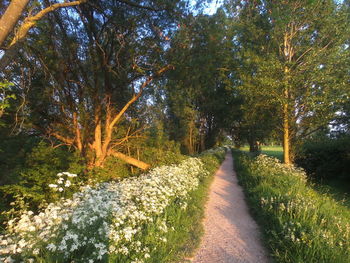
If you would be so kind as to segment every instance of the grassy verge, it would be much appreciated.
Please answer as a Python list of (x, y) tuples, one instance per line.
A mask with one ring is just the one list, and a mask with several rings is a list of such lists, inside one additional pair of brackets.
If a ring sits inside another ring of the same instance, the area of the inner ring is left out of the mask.
[(280, 160), (283, 160), (283, 150), (282, 146), (263, 146), (262, 149), (262, 153), (269, 156), (274, 157)]
[[(315, 181), (313, 186), (315, 190), (316, 190), (322, 194), (326, 194), (332, 196), (332, 197), (350, 208), (350, 182), (339, 179), (335, 179), (331, 180)], [(282, 161), (283, 161), (283, 146), (262, 146), (262, 150), (261, 153), (269, 156), (274, 157)], [(249, 147), (245, 146), (240, 149), (244, 152), (249, 152)]]
[(263, 155), (253, 159), (242, 153), (234, 151), (235, 166), (239, 180), (245, 191), (249, 203), (255, 217), (263, 230), (265, 240), (276, 262), (339, 263), (345, 263), (350, 262), (350, 209), (326, 194), (321, 194), (307, 184), (305, 173), (295, 168), (288, 168), (276, 160)]

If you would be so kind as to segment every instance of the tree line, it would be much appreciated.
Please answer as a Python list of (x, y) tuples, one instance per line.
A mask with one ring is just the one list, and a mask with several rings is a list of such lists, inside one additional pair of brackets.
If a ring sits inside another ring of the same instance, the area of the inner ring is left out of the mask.
[(141, 169), (146, 169), (151, 165), (140, 158), (145, 140), (160, 134), (165, 138), (178, 144), (183, 154), (194, 154), (219, 144), (229, 137), (237, 146), (248, 142), (252, 151), (259, 150), (259, 144), (271, 140), (283, 144), (285, 164), (293, 163), (296, 149), (302, 141), (321, 130), (329, 130), (330, 124), (336, 124), (344, 133), (348, 132), (349, 116), (349, 1), (342, 2), (330, 0), (291, 1), (257, 0), (249, 1), (225, 0), (215, 14), (207, 15), (202, 12), (207, 1), (123, 1), (81, 1), (63, 2), (43, 0), (37, 1), (4, 1), (0, 11), (0, 44), (3, 55), (1, 59), (1, 92), (0, 99), (1, 135), (5, 140), (15, 135), (34, 136), (50, 142), (51, 147), (64, 147), (79, 154), (88, 168), (103, 167), (108, 158), (115, 157)]

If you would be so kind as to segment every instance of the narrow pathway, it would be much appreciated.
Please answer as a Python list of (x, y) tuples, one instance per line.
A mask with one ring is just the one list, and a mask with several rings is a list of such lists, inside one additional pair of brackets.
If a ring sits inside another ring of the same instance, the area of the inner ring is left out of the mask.
[(205, 235), (203, 236), (201, 245), (192, 261), (194, 263), (264, 263), (269, 262), (267, 254), (260, 241), (260, 234), (257, 225), (250, 215), (244, 199), (244, 195), (242, 189), (238, 184), (237, 178), (233, 168), (233, 162), (231, 152), (228, 152), (224, 161), (217, 172), (211, 186), (209, 198), (206, 208), (204, 223)]

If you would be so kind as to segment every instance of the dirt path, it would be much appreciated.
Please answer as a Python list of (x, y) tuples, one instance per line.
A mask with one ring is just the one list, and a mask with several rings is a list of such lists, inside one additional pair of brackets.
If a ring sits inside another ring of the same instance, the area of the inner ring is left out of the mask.
[(206, 208), (204, 223), (205, 235), (203, 236), (201, 245), (192, 261), (194, 263), (241, 263), (245, 262), (254, 263), (264, 263), (269, 262), (267, 254), (260, 241), (260, 234), (257, 225), (248, 212), (248, 208), (245, 202), (243, 192), (237, 181), (236, 175), (233, 169), (233, 162), (231, 152), (228, 152), (225, 160), (217, 172), (214, 180), (211, 186), (209, 198)]

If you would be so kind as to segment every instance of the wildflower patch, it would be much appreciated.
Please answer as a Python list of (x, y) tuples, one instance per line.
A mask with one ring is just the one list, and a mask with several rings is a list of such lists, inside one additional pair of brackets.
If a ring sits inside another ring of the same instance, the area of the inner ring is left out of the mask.
[[(9, 262), (73, 262), (148, 262), (151, 255), (163, 243), (167, 243), (167, 233), (175, 230), (167, 214), (169, 209), (185, 211), (188, 205), (190, 193), (198, 187), (202, 178), (208, 176), (209, 172), (200, 158), (188, 158), (178, 165), (162, 166), (154, 169), (148, 173), (138, 177), (128, 178), (118, 182), (101, 183), (95, 187), (85, 186), (70, 199), (62, 198), (60, 202), (49, 204), (45, 210), (36, 215), (29, 211), (24, 212), (20, 218), (9, 221), (6, 234), (0, 237), (0, 261)], [(59, 190), (59, 185), (67, 184), (70, 177), (66, 174), (61, 174), (68, 177), (63, 183), (62, 175), (58, 179), (57, 186), (51, 186)], [(220, 148), (221, 156), (225, 151)]]
[(234, 151), (235, 164), (240, 182), (245, 189), (250, 204), (258, 222), (262, 226), (266, 241), (276, 262), (323, 262), (346, 263), (350, 262), (350, 211), (347, 207), (336, 201), (330, 196), (318, 193), (307, 181), (305, 172), (298, 168), (282, 164), (279, 160), (263, 155), (253, 159)]

